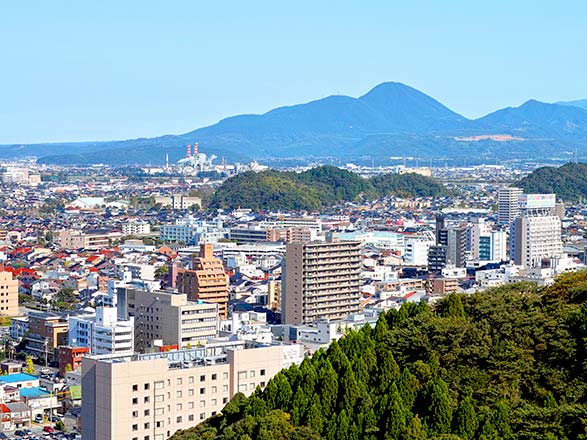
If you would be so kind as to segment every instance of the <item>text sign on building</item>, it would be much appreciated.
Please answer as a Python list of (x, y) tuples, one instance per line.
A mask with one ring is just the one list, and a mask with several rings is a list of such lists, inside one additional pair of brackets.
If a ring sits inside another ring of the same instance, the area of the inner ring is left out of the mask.
[(519, 196), (518, 203), (520, 209), (532, 209), (551, 208), (555, 207), (556, 199), (556, 194), (523, 194)]

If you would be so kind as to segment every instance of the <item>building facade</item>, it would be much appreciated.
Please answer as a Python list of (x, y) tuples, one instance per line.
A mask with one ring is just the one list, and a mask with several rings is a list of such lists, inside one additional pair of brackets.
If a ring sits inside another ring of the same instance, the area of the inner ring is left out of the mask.
[(18, 315), (18, 304), (19, 280), (14, 278), (12, 272), (2, 271), (0, 273), (0, 315), (7, 316), (14, 316)]
[(513, 187), (508, 188), (502, 188), (498, 190), (498, 222), (501, 224), (509, 224), (518, 216), (519, 210), (518, 200), (524, 191), (521, 188)]
[(205, 344), (217, 336), (218, 320), (218, 305), (214, 303), (208, 303), (200, 301), (189, 301), (186, 294), (173, 293), (162, 291), (150, 292), (136, 289), (120, 288), (118, 295), (119, 314), (134, 319), (135, 350), (140, 353), (156, 349), (156, 342), (160, 341), (162, 345), (176, 345), (183, 349)]
[(281, 370), (303, 360), (303, 347), (299, 345), (274, 345), (246, 349), (243, 342), (210, 345), (194, 349), (125, 357), (121, 356), (84, 357), (82, 367), (82, 387), (84, 392), (82, 407), (82, 437), (86, 440), (166, 440), (178, 430), (189, 428), (220, 412), (237, 391), (249, 395), (259, 386), (262, 390), (271, 378)]
[(282, 272), (282, 322), (286, 324), (308, 324), (320, 319), (343, 319), (350, 315), (359, 311), (360, 295), (361, 249), (359, 241), (328, 241), (326, 242), (292, 243), (287, 245), (286, 257), (283, 261), (285, 266)]
[(218, 304), (218, 313), (220, 319), (226, 319), (227, 315), (228, 295), (229, 280), (227, 275), (224, 270), (222, 262), (219, 258), (214, 257), (212, 244), (201, 244), (199, 255), (193, 260), (193, 269), (178, 269), (176, 284), (179, 292), (187, 294), (189, 299), (196, 301), (202, 301)]

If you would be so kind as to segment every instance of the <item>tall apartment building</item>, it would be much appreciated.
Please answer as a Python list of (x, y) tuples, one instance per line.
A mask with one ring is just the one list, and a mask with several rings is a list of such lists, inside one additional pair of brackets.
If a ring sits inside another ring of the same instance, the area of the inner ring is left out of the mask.
[(119, 315), (134, 319), (134, 343), (136, 351), (142, 353), (155, 348), (155, 341), (162, 341), (162, 345), (176, 345), (181, 348), (187, 348), (206, 343), (217, 336), (218, 318), (218, 304), (198, 301), (189, 301), (187, 295), (162, 291), (151, 292), (127, 288), (118, 288), (118, 299)]
[(457, 267), (464, 267), (466, 262), (467, 238), (467, 230), (459, 227), (450, 227), (446, 225), (446, 221), (444, 215), (438, 213), (435, 220), (435, 232), (436, 244), (428, 248), (428, 267), (430, 272), (440, 272), (448, 263)]
[(498, 190), (498, 223), (503, 224), (509, 224), (518, 216), (519, 210), (518, 200), (520, 195), (524, 192), (521, 188), (513, 187), (509, 187), (507, 188), (502, 188)]
[(212, 244), (201, 244), (199, 255), (193, 260), (192, 269), (178, 269), (176, 284), (179, 292), (187, 294), (190, 299), (197, 301), (203, 301), (217, 304), (220, 319), (226, 319), (227, 315), (228, 295), (228, 291), (229, 281), (224, 269), (221, 259), (214, 257)]
[(327, 241), (325, 242), (295, 243), (288, 244), (286, 250), (286, 258), (282, 261), (285, 266), (282, 272), (282, 322), (286, 324), (307, 324), (320, 319), (336, 320), (345, 318), (349, 315), (359, 311), (360, 294), (360, 274), (361, 268), (360, 241)]
[(0, 315), (10, 316), (14, 316), (18, 315), (18, 299), (19, 281), (13, 277), (13, 273), (6, 271), (0, 271)]
[(282, 345), (262, 346), (246, 349), (243, 341), (210, 345), (194, 349), (133, 356), (100, 356), (84, 357), (82, 365), (82, 387), (84, 392), (82, 407), (82, 436), (84, 440), (166, 440), (178, 430), (191, 427), (220, 412), (237, 391), (249, 395), (259, 386), (262, 390), (271, 378), (281, 370), (303, 360), (303, 345)]
[(555, 194), (529, 194), (520, 196), (519, 201), (520, 214), (510, 226), (510, 258), (515, 264), (528, 268), (541, 267), (543, 259), (555, 258), (562, 256), (561, 221), (559, 217), (552, 212), (555, 206)]
[(127, 320), (119, 320), (117, 316), (117, 309), (112, 307), (97, 307), (95, 316), (71, 316), (69, 319), (68, 343), (74, 347), (86, 347), (90, 349), (90, 353), (94, 355), (113, 354), (132, 354), (134, 351), (134, 318), (131, 317)]

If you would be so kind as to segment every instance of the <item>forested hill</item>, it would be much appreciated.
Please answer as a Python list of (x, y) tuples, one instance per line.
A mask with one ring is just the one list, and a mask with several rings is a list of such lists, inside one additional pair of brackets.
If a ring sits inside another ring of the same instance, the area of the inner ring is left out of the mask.
[(528, 193), (556, 193), (558, 199), (571, 202), (587, 198), (587, 163), (568, 163), (560, 167), (542, 167), (537, 169), (527, 176), (519, 181), (516, 185), (522, 188)]
[(439, 196), (448, 195), (449, 191), (439, 182), (434, 179), (415, 174), (387, 174), (371, 179), (365, 179), (354, 173), (332, 166), (322, 166), (300, 173), (271, 170), (260, 172), (245, 172), (226, 180), (216, 191), (211, 201), (211, 208), (249, 208), (255, 210), (315, 210), (338, 203), (364, 199), (369, 200), (388, 195), (395, 195), (407, 197)]
[(586, 439), (587, 432), (587, 272), (564, 275), (552, 286), (541, 290), (533, 284), (515, 284), (470, 296), (450, 295), (433, 309), (423, 304), (406, 304), (398, 311), (391, 311), (381, 316), (374, 330), (368, 327), (347, 334), (339, 342), (275, 376), (263, 391), (257, 390), (249, 399), (239, 394), (224, 408), (223, 413), (192, 429), (176, 433), (172, 440), (202, 439), (213, 440), (300, 440), (304, 439), (355, 440), (421, 440), (425, 439), (478, 440), (561, 440)]

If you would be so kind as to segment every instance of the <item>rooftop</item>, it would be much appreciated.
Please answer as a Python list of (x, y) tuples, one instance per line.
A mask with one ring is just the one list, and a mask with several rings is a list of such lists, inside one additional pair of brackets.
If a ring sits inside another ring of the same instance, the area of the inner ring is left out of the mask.
[(14, 373), (16, 374), (12, 374), (1, 376), (0, 378), (0, 382), (8, 383), (12, 383), (37, 380), (40, 379), (36, 376), (24, 373)]

